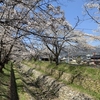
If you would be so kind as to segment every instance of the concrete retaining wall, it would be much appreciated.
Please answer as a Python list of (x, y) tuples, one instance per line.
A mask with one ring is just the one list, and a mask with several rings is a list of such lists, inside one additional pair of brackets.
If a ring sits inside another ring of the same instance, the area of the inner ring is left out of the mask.
[[(57, 97), (49, 100), (96, 100), (86, 94), (82, 93), (78, 92), (80, 91), (75, 90), (70, 87), (64, 85), (63, 83), (56, 81), (57, 80), (49, 76), (42, 73), (43, 72), (38, 71), (35, 69), (34, 68), (32, 72), (33, 74), (33, 78), (36, 82), (37, 86), (41, 87), (42, 91), (42, 92), (46, 92), (55, 94), (56, 96)], [(21, 65), (21, 68), (22, 70), (26, 68), (25, 67), (24, 65)], [(47, 69), (46, 72), (48, 72)], [(64, 77), (63, 75), (62, 78)], [(42, 67), (41, 68), (42, 70)]]
[(71, 83), (72, 82), (77, 85), (79, 85), (83, 87), (84, 87), (84, 89), (92, 90), (93, 91), (97, 93), (100, 93), (100, 80), (93, 80), (93, 79), (89, 77), (84, 75), (83, 77), (81, 74), (82, 73), (77, 73), (77, 74), (73, 76), (72, 74), (63, 72), (53, 69), (40, 66), (33, 65), (33, 67), (34, 67), (38, 70), (42, 70), (43, 72), (51, 75), (56, 78), (60, 78), (58, 79), (66, 81), (66, 83)]

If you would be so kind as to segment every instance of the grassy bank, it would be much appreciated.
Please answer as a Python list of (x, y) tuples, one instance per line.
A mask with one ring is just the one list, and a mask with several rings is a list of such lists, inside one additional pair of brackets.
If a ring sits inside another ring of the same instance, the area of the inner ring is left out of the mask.
[(23, 82), (22, 79), (21, 73), (18, 73), (20, 72), (16, 69), (18, 68), (14, 68), (15, 76), (16, 78), (17, 90), (19, 98), (19, 100), (30, 100), (30, 98), (29, 94), (25, 91), (25, 87)]
[(0, 100), (9, 100), (10, 96), (10, 72), (11, 70), (10, 63), (6, 65), (5, 68), (4, 70), (3, 68), (3, 72), (5, 73), (0, 73)]
[[(99, 83), (100, 81), (100, 69), (95, 67), (92, 67), (84, 65), (74, 65), (63, 63), (62, 63), (57, 66), (53, 63), (52, 64), (46, 61), (47, 62), (43, 61), (36, 61), (38, 62), (30, 61), (27, 61), (23, 62), (23, 63), (31, 67), (34, 65), (40, 66), (50, 69), (48, 68), (52, 68), (52, 69), (61, 71), (65, 73), (69, 73), (74, 76), (78, 74), (76, 73), (81, 73), (81, 75), (82, 76), (78, 77), (79, 78), (83, 77), (87, 79), (87, 81), (88, 79), (87, 85), (90, 84), (94, 84), (94, 82), (98, 81)], [(88, 88), (93, 88), (90, 86), (91, 87), (87, 87), (83, 88), (85, 87), (81, 85), (83, 84), (75, 84), (78, 83), (78, 79), (76, 81), (70, 84), (68, 84), (65, 80), (61, 80), (61, 81), (70, 86), (74, 88), (74, 89), (78, 89), (80, 91), (88, 94), (95, 97), (97, 99), (95, 100), (100, 100), (100, 93), (100, 89), (99, 90), (98, 92), (96, 92)], [(93, 80), (93, 83), (90, 82), (89, 80), (90, 78), (92, 82)], [(43, 72), (43, 70), (41, 69), (38, 70)], [(99, 85), (98, 87), (99, 89), (100, 87)], [(93, 87), (94, 89), (96, 88), (94, 87)]]
[(57, 66), (56, 67), (55, 63), (51, 63), (46, 61), (35, 61), (37, 62), (31, 61), (26, 61), (22, 62), (29, 66), (32, 67), (33, 64), (41, 66), (48, 68), (50, 68), (54, 69), (68, 73), (75, 74), (77, 74), (77, 72), (82, 72), (83, 75), (86, 75), (92, 78), (92, 79), (96, 79), (100, 80), (100, 68), (87, 66), (88, 65), (75, 65), (64, 63), (62, 63)]

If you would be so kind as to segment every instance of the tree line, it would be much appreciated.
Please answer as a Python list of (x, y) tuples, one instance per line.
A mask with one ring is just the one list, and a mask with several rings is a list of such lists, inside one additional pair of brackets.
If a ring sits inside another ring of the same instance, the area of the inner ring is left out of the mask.
[[(93, 47), (89, 45), (86, 37), (90, 37), (93, 39), (99, 39), (99, 37), (89, 35), (81, 31), (75, 29), (78, 25), (80, 21), (79, 17), (77, 17), (77, 21), (75, 25), (76, 26), (71, 26), (69, 22), (66, 20), (64, 12), (62, 11), (60, 6), (54, 6), (53, 3), (56, 2), (60, 2), (57, 0), (0, 0), (0, 72), (2, 72), (2, 70), (4, 67), (10, 60), (14, 62), (19, 62), (23, 60), (24, 59), (26, 59), (31, 56), (36, 60), (43, 50), (48, 50), (49, 57), (54, 57), (57, 66), (59, 64), (58, 59), (62, 51), (67, 51), (69, 46), (76, 48), (80, 48), (84, 50), (92, 48)], [(99, 2), (99, 0), (91, 0), (87, 3), (88, 4), (84, 6), (85, 10), (92, 20), (93, 20), (98, 24), (100, 23), (90, 14), (88, 9), (92, 7), (89, 5), (93, 5), (93, 3)], [(99, 12), (99, 7), (98, 10)]]

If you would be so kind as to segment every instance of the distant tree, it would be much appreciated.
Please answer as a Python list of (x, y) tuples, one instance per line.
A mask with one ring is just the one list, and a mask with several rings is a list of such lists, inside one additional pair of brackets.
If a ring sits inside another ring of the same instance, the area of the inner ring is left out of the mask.
[(32, 39), (32, 36), (31, 39), (27, 44), (26, 47), (27, 47), (29, 52), (30, 52), (30, 60), (34, 60), (35, 61), (39, 60), (40, 57), (43, 53), (42, 52), (44, 48), (43, 44), (41, 43), (43, 42), (41, 42), (35, 38), (35, 40)]
[(79, 65), (81, 62), (81, 57), (79, 55), (76, 60), (76, 61)]

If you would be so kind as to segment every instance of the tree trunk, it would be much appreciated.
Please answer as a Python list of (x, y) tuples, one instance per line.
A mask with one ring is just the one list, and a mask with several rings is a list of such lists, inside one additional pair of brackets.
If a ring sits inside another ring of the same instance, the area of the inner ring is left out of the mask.
[(51, 64), (53, 60), (53, 57), (50, 55), (49, 56), (49, 60)]
[(59, 63), (59, 60), (57, 55), (55, 61), (56, 61), (56, 65), (60, 64)]
[(3, 69), (5, 64), (0, 63), (0, 73), (3, 73)]

